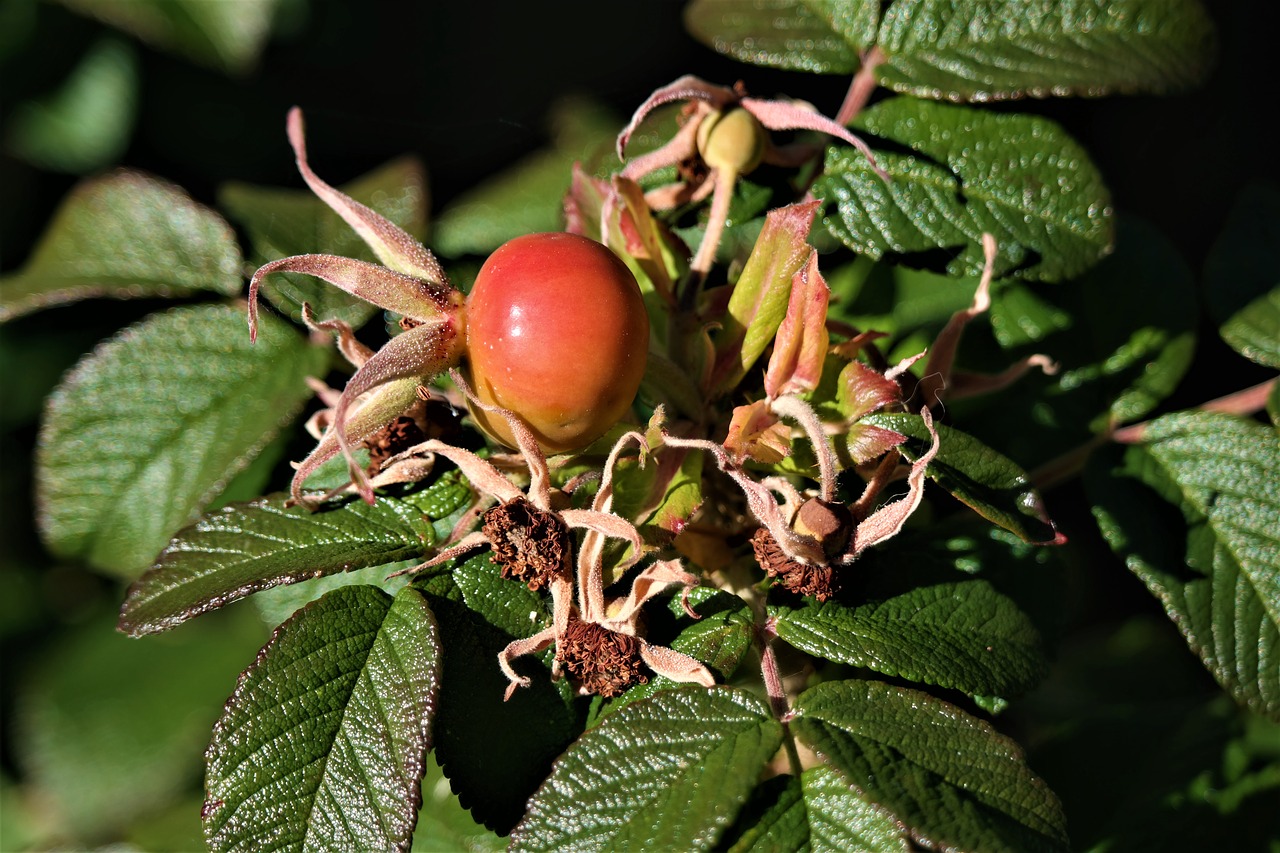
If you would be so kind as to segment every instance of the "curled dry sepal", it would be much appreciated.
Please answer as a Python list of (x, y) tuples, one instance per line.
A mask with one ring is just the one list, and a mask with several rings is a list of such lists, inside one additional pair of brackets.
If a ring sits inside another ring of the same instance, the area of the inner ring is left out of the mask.
[(294, 500), (303, 503), (302, 484), (322, 463), (342, 452), (348, 461), (353, 481), (366, 502), (373, 502), (373, 484), (352, 453), (353, 446), (371, 437), (419, 403), (422, 383), (461, 361), (465, 345), (463, 308), (464, 294), (452, 287), (436, 258), (410, 235), (379, 214), (327, 184), (314, 173), (308, 163), (301, 110), (295, 108), (288, 114), (287, 131), (299, 170), (312, 191), (356, 231), (385, 266), (337, 256), (314, 254), (289, 257), (268, 263), (253, 273), (249, 294), (250, 335), (256, 337), (258, 291), (264, 277), (280, 271), (313, 275), (373, 304), (407, 318), (407, 330), (389, 340), (380, 350), (371, 353), (358, 342), (350, 326), (339, 320), (316, 321), (307, 306), (303, 315), (312, 329), (337, 333), (340, 350), (358, 369), (334, 400), (318, 445), (298, 467), (291, 488)]

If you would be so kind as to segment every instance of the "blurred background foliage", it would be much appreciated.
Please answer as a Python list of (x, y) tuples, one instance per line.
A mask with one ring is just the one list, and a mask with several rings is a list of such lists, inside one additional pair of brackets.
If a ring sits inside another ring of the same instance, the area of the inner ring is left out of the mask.
[[(294, 103), (306, 108), (313, 162), (325, 177), (342, 184), (407, 153), (425, 164), (431, 215), (453, 202), (525, 204), (520, 194), (484, 183), (496, 172), (521, 163), (528, 197), (540, 200), (573, 160), (610, 156), (600, 146), (652, 89), (688, 72), (726, 85), (743, 78), (754, 95), (799, 95), (833, 114), (848, 80), (751, 68), (714, 54), (685, 34), (679, 3), (470, 3), (362, 4), (325, 0), (0, 0), (0, 274), (20, 269), (63, 196), (80, 180), (124, 165), (174, 181), (205, 205), (225, 201), (228, 183), (301, 189), (283, 131), (286, 111)], [(132, 302), (89, 301), (34, 314), (0, 327), (0, 722), (0, 850), (115, 845), (151, 850), (198, 848), (202, 746), (238, 673), (297, 598), (238, 605), (142, 643), (113, 632), (122, 583), (48, 556), (33, 529), (31, 459), (43, 400), (65, 370), (103, 338), (163, 305), (147, 299)], [(1050, 509), (1074, 545), (1064, 553), (1063, 641), (1049, 682), (998, 719), (999, 727), (1028, 747), (1031, 765), (1062, 797), (1079, 849), (1266, 849), (1278, 849), (1273, 795), (1280, 781), (1252, 771), (1280, 758), (1277, 730), (1236, 711), (1183, 643), (1157, 603), (1100, 540), (1078, 483), (1047, 494)], [(991, 108), (1045, 114), (1063, 124), (1099, 164), (1121, 215), (1145, 220), (1175, 245), (1197, 277), (1240, 195), (1277, 188), (1276, 153), (1261, 120), (1273, 110), (1275, 74), (1266, 53), (1276, 13), (1261, 1), (1212, 5), (1221, 45), (1217, 67), (1205, 88), (1179, 96), (1019, 102)], [(1230, 355), (1207, 316), (1191, 373), (1162, 410), (1184, 408), (1267, 377)], [(475, 849), (494, 840), (471, 826), (435, 775), (428, 778), (420, 849)], [(475, 239), (446, 220), (427, 235), (447, 255), (465, 255)], [(528, 228), (555, 228), (554, 209), (530, 206)]]

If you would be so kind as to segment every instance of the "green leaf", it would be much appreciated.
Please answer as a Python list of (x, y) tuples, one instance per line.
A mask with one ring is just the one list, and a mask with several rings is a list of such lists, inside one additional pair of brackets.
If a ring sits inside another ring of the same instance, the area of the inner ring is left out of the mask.
[[(262, 643), (265, 632), (255, 619), (223, 614), (199, 625), (142, 644), (112, 632), (110, 618), (96, 618), (61, 632), (57, 640), (33, 654), (23, 649), (23, 674), (14, 695), (19, 699), (6, 723), (13, 727), (13, 758), (22, 770), (28, 798), (39, 802), (42, 822), (57, 827), (58, 838), (88, 844), (90, 840), (115, 837), (137, 819), (152, 819), (157, 810), (188, 796), (201, 778), (200, 752), (242, 665)], [(3, 822), (11, 820), (6, 803)], [(195, 825), (198, 808), (188, 816)]]
[[(1031, 543), (1048, 544), (1056, 541), (1057, 533), (1048, 517), (1039, 493), (1031, 486), (1024, 471), (1006, 457), (959, 430), (939, 424), (935, 426), (940, 440), (939, 452), (925, 470), (928, 477), (983, 517)], [(931, 440), (920, 416), (907, 414), (880, 413), (867, 416), (862, 422), (899, 432), (910, 439), (902, 448), (910, 458), (917, 458), (927, 450)]]
[(731, 853), (747, 853), (751, 851), (806, 850), (815, 853), (844, 853), (848, 851), (908, 851), (912, 849), (907, 838), (891, 817), (862, 798), (839, 773), (826, 766), (817, 766), (804, 771), (800, 778), (785, 776), (786, 784), (777, 799), (730, 848)]
[(422, 557), (437, 540), (432, 521), (449, 515), (469, 499), (470, 491), (457, 474), (446, 475), (426, 489), (400, 498), (380, 496), (372, 507), (354, 498), (313, 511), (299, 506), (286, 506), (288, 495), (278, 495), (218, 509), (179, 533), (160, 555), (153, 567), (132, 585), (120, 612), (119, 629), (133, 637), (167, 630), (191, 618), (261, 590), (351, 570)]
[(434, 223), (431, 243), (438, 252), (451, 257), (466, 254), (487, 254), (514, 237), (529, 233), (564, 230), (563, 198), (570, 185), (572, 167), (580, 161), (589, 173), (603, 162), (617, 163), (611, 149), (619, 126), (615, 117), (599, 104), (580, 98), (567, 98), (553, 105), (550, 119), (553, 138), (551, 148), (533, 153), (511, 167), (460, 196), (441, 212)]
[(884, 674), (979, 695), (1013, 695), (1032, 688), (1048, 669), (1041, 635), (1015, 602), (983, 578), (969, 579), (935, 582), (886, 597), (874, 596), (850, 606), (834, 601), (770, 609), (778, 636), (800, 650), (833, 661), (864, 667)]
[(1109, 194), (1086, 152), (1054, 122), (1034, 116), (998, 113), (901, 97), (879, 103), (861, 115), (857, 126), (882, 139), (916, 152), (910, 155), (882, 149), (871, 139), (879, 165), (891, 176), (888, 184), (874, 172), (866, 158), (850, 146), (829, 147), (823, 175), (814, 183), (814, 195), (836, 204), (836, 211), (822, 220), (835, 237), (854, 251), (878, 259), (888, 254), (917, 267), (939, 251), (951, 256), (947, 270), (956, 275), (974, 275), (982, 270), (981, 235), (992, 232), (1000, 246), (994, 275), (1056, 282), (1079, 275), (1111, 250), (1113, 231)]
[(792, 728), (800, 738), (828, 761), (867, 801), (892, 814), (917, 843), (927, 847), (1005, 851), (1064, 851), (1068, 849), (1063, 811), (1052, 791), (1027, 768), (1021, 748), (985, 723), (923, 692), (867, 681), (825, 682), (803, 693), (797, 700)]
[(84, 174), (107, 167), (118, 160), (128, 145), (137, 113), (138, 63), (135, 50), (117, 37), (101, 37), (91, 45), (57, 91), (37, 100), (18, 104), (9, 119), (5, 140), (6, 148), (20, 158), (38, 167), (78, 174)]
[[(378, 262), (373, 252), (347, 223), (311, 192), (260, 187), (232, 182), (219, 189), (218, 202), (232, 220), (243, 227), (253, 248), (252, 263), (259, 265), (290, 255), (321, 253)], [(358, 201), (373, 208), (395, 224), (421, 239), (426, 229), (427, 187), (423, 168), (415, 158), (406, 157), (391, 162), (343, 186), (342, 190)], [(277, 274), (264, 279), (262, 293), (272, 304), (297, 322), (302, 322), (301, 305), (309, 302), (317, 317), (324, 319), (337, 318), (359, 328), (380, 309), (319, 279), (297, 274)]]
[(422, 595), (408, 587), (393, 599), (373, 587), (343, 587), (303, 610), (280, 628), (241, 679), (218, 724), (206, 757), (205, 838), (212, 850), (260, 850), (266, 838), (276, 849), (407, 849), (417, 820), (422, 776), (440, 676), (435, 623)]
[(185, 295), (205, 290), (232, 296), (243, 288), (240, 251), (230, 228), (216, 213), (196, 203), (177, 186), (137, 172), (122, 171), (80, 183), (62, 203), (24, 268), (0, 280), (0, 322), (44, 308), (95, 297), (131, 298)]
[(419, 812), (417, 828), (414, 833), (412, 850), (421, 853), (500, 853), (507, 848), (506, 840), (476, 823), (451, 791), (433, 752), (428, 757), (427, 768), (423, 781), (423, 804)]
[(228, 72), (245, 73), (253, 67), (269, 36), (272, 23), (282, 0), (238, 0), (234, 3), (205, 2), (201, 0), (59, 0), (63, 5), (107, 23), (178, 56)]
[(726, 688), (687, 688), (663, 692), (631, 705), (584, 734), (557, 762), (552, 774), (530, 801), (528, 814), (512, 834), (512, 850), (708, 850), (745, 801), (755, 781), (782, 741), (782, 729), (759, 698), (742, 691)]
[(303, 380), (322, 369), (326, 353), (310, 346), (289, 325), (274, 319), (260, 325), (257, 345), (249, 343), (242, 306), (206, 305), (173, 309), (127, 329), (84, 358), (51, 396), (40, 435), (36, 466), (39, 525), (46, 542), (59, 556), (76, 558), (123, 577), (137, 577), (180, 527), (187, 525), (297, 412), (311, 393)]
[(1252, 361), (1271, 367), (1280, 368), (1280, 284), (1267, 294), (1256, 299), (1231, 317), (1221, 329), (1222, 338), (1238, 352)]
[[(1280, 438), (1272, 426), (1222, 414), (1195, 412), (1165, 416), (1146, 425), (1142, 444), (1130, 447), (1111, 472), (1094, 474), (1089, 481), (1095, 515), (1107, 540), (1159, 600), (1193, 649), (1223, 687), (1239, 702), (1273, 718), (1280, 717), (1280, 538), (1275, 520), (1280, 517)], [(1177, 510), (1152, 501), (1152, 489)]]
[(502, 579), (487, 552), (452, 567), (443, 566), (417, 582), (426, 594), (442, 630), (442, 687), (435, 730), (436, 755), (460, 801), (483, 824), (499, 834), (507, 834), (525, 812), (525, 803), (549, 772), (552, 762), (582, 730), (582, 717), (565, 680), (553, 686), (548, 665), (533, 657), (516, 659), (514, 668), (531, 678), (531, 687), (517, 690), (509, 701), (503, 701), (508, 682), (498, 667), (497, 654), (514, 639), (528, 637), (550, 623), (550, 614), (540, 595), (515, 581)]
[(886, 57), (874, 70), (878, 83), (923, 97), (981, 101), (1049, 95), (1099, 95), (1115, 92), (1162, 92), (1191, 86), (1206, 76), (1213, 55), (1214, 37), (1211, 20), (1196, 0), (1089, 0), (1067, 3), (1045, 0), (902, 0), (884, 3), (865, 0), (808, 0), (798, 3), (763, 0), (748, 4), (735, 0), (696, 0), (686, 12), (686, 23), (695, 37), (719, 52), (758, 65), (822, 73), (848, 74), (858, 69), (864, 51), (876, 44)]

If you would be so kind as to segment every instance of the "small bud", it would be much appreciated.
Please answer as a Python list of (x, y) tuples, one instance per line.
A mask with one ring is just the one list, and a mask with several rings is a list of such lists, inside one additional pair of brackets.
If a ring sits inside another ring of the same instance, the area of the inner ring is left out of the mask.
[(726, 170), (738, 175), (748, 174), (761, 164), (768, 142), (765, 131), (759, 121), (747, 109), (736, 107), (724, 113), (714, 113), (705, 118), (698, 130), (697, 147), (701, 158), (710, 168)]
[(813, 498), (805, 502), (799, 509), (792, 524), (793, 530), (818, 540), (830, 561), (843, 552), (847, 547), (853, 528), (853, 518), (849, 509), (843, 504)]

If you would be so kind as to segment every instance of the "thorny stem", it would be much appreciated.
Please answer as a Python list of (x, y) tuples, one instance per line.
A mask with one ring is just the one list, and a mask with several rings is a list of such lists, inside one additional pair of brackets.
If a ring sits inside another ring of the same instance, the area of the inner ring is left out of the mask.
[[(1109, 441), (1121, 444), (1133, 444), (1142, 442), (1150, 420), (1120, 428), (1114, 428), (1051, 460), (1030, 473), (1029, 478), (1035, 488), (1042, 490), (1055, 486), (1079, 474), (1094, 451)], [(1194, 411), (1220, 412), (1245, 416), (1253, 414), (1264, 407), (1278, 380), (1273, 378), (1246, 389), (1217, 398), (1195, 407)]]
[(798, 752), (788, 726), (791, 714), (771, 641), (776, 635), (775, 623), (772, 617), (765, 619), (764, 625), (757, 625), (757, 641), (760, 648), (762, 676), (773, 713), (786, 729), (783, 740), (793, 774), (798, 778), (803, 770)]
[(885, 55), (879, 46), (874, 46), (863, 55), (861, 66), (853, 77), (843, 103), (834, 119), (839, 124), (847, 126), (865, 105), (877, 85), (874, 75), (874, 69), (886, 59)]

